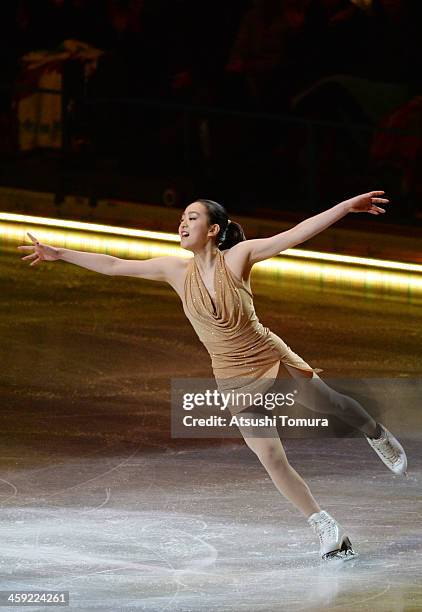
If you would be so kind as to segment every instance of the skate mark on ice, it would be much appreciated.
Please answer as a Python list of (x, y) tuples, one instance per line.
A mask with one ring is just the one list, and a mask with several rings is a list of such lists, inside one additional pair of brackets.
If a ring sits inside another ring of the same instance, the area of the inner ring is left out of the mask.
[(108, 486), (105, 490), (106, 490), (106, 498), (102, 503), (97, 506), (85, 511), (82, 511), (78, 514), (86, 514), (91, 512), (96, 511), (103, 507), (107, 504), (111, 497), (111, 490)]
[(92, 576), (108, 574), (129, 569), (155, 572), (158, 570), (168, 574), (167, 579), (170, 579), (175, 585), (175, 591), (166, 606), (160, 608), (160, 612), (163, 612), (171, 607), (175, 598), (179, 595), (181, 585), (178, 581), (175, 575), (176, 569), (171, 562), (155, 550), (142, 544), (141, 547), (146, 549), (160, 559), (166, 565), (151, 565), (139, 563), (126, 563), (123, 565), (113, 568), (98, 570), (91, 572), (84, 572), (79, 575), (71, 574), (63, 578), (65, 578), (61, 584), (54, 583), (52, 587), (56, 590), (60, 590), (61, 586), (65, 589), (66, 584)]
[(5, 479), (0, 478), (0, 482), (2, 482), (12, 488), (13, 492), (12, 494), (7, 497), (3, 500), (1, 500), (2, 505), (3, 504), (10, 499), (11, 499), (17, 496), (18, 489), (17, 488), (12, 482), (8, 481)]
[[(172, 527), (170, 530), (170, 536), (174, 533), (182, 535), (185, 539), (192, 540), (198, 543), (211, 553), (208, 556), (201, 559), (191, 561), (187, 568), (179, 569), (174, 570), (179, 574), (192, 572), (193, 573), (200, 573), (201, 569), (207, 568), (215, 564), (218, 557), (218, 553), (217, 549), (202, 538), (186, 531), (186, 530), (179, 529)], [(142, 527), (141, 532), (147, 533), (153, 527), (162, 525), (164, 521), (156, 521)], [(206, 526), (202, 528), (206, 528), (207, 524), (203, 521), (200, 521)]]
[[(35, 501), (50, 499), (60, 494), (68, 492), (95, 481), (104, 476), (113, 472), (121, 467), (136, 454), (142, 445), (140, 444), (129, 456), (121, 461), (116, 465), (111, 468), (92, 477), (84, 481), (75, 484), (55, 492), (44, 495), (43, 494), (41, 498), (32, 496), (28, 498), (25, 502), (21, 503), (21, 507), (27, 505)], [(12, 486), (15, 486), (10, 483), (6, 483)]]
[[(379, 598), (386, 594), (390, 589), (391, 587), (391, 583), (388, 583), (387, 587), (380, 592), (376, 594), (367, 597), (363, 599), (360, 599), (350, 602), (347, 604), (349, 608), (354, 606), (358, 606), (362, 604)], [(336, 605), (331, 607), (330, 609), (343, 609), (344, 611), (344, 604), (338, 604)]]

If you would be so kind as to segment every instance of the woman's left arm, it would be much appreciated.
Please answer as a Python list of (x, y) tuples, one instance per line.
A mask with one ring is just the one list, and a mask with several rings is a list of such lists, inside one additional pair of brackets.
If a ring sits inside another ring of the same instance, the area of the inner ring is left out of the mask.
[(377, 215), (381, 213), (385, 213), (385, 209), (376, 204), (386, 204), (390, 200), (380, 197), (385, 193), (382, 191), (373, 191), (344, 201), (323, 212), (304, 220), (292, 228), (269, 238), (246, 240), (235, 246), (246, 250), (250, 265), (274, 256), (287, 249), (291, 248), (308, 240), (336, 222), (350, 212), (366, 212)]

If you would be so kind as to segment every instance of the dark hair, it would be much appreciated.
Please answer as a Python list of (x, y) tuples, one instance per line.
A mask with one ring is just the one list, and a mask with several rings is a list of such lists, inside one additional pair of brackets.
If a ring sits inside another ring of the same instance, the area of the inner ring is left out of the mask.
[(220, 230), (216, 238), (216, 242), (219, 250), (223, 250), (228, 249), (240, 242), (246, 240), (245, 234), (241, 225), (228, 219), (228, 215), (224, 207), (220, 204), (211, 200), (199, 198), (197, 201), (203, 204), (206, 208), (210, 225), (217, 224), (220, 226)]

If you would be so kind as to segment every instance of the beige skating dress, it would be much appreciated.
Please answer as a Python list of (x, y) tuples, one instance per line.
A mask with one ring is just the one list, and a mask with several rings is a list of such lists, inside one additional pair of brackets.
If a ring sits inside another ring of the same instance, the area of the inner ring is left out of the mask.
[[(308, 364), (275, 334), (261, 324), (255, 312), (252, 294), (243, 280), (236, 278), (225, 263), (224, 254), (218, 249), (215, 270), (214, 281), (216, 308), (200, 275), (194, 256), (189, 263), (185, 279), (183, 309), (201, 341), (211, 355), (212, 367), (218, 390), (227, 392), (232, 390), (243, 393), (265, 393), (275, 381), (279, 372), (280, 362), (310, 372), (322, 372), (320, 368), (313, 368)], [(235, 414), (248, 407), (247, 403), (236, 403), (228, 406), (231, 413)]]

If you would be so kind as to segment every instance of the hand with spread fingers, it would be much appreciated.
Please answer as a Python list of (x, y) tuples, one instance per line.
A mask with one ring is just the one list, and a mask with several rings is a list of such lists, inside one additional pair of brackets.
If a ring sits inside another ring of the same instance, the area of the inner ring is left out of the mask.
[(377, 205), (379, 204), (384, 205), (389, 203), (388, 199), (381, 197), (386, 192), (382, 191), (371, 191), (371, 192), (354, 197), (346, 201), (349, 206), (349, 212), (366, 212), (377, 215), (386, 212), (384, 208)]
[(26, 245), (21, 245), (16, 248), (26, 251), (33, 251), (20, 259), (24, 260), (34, 260), (30, 263), (30, 267), (36, 265), (41, 261), (54, 261), (59, 259), (59, 253), (57, 248), (43, 244), (38, 241), (35, 236), (34, 236), (28, 232), (27, 233), (33, 243), (33, 244), (28, 246)]

